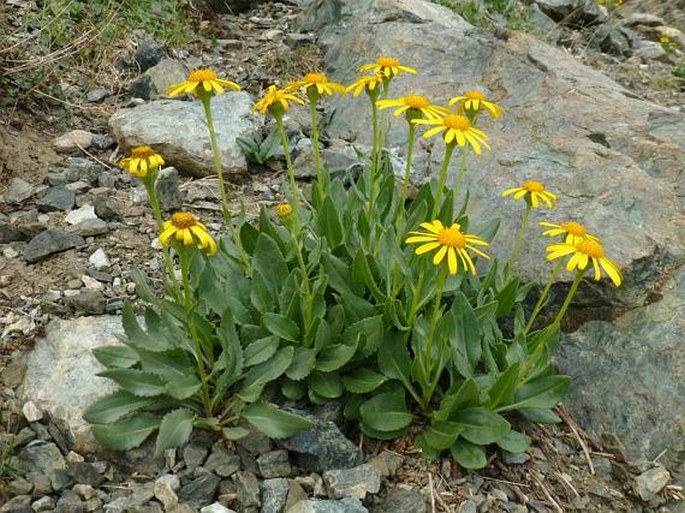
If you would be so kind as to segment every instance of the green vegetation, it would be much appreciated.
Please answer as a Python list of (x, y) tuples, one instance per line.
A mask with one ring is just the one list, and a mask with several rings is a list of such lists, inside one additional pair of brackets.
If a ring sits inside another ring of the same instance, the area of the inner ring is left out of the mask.
[(496, 13), (505, 19), (509, 28), (516, 29), (526, 29), (528, 24), (525, 9), (517, 0), (433, 0), (433, 3), (447, 7), (460, 14), (467, 21), (473, 25), (478, 26), (486, 26), (490, 24), (492, 20), (492, 15)]

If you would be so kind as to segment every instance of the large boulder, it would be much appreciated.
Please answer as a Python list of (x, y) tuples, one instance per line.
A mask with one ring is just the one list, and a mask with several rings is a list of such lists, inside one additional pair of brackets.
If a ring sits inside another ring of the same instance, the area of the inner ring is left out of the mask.
[[(201, 101), (157, 100), (129, 109), (120, 110), (110, 118), (110, 125), (119, 144), (126, 148), (144, 145), (150, 145), (163, 156), (167, 164), (175, 167), (180, 173), (197, 177), (214, 175), (213, 156)], [(211, 101), (212, 115), (221, 154), (222, 169), (225, 174), (241, 174), (247, 171), (247, 161), (242, 151), (236, 142), (236, 138), (249, 136), (258, 131), (263, 122), (262, 118), (252, 113), (252, 100), (249, 94), (241, 91), (214, 96)]]

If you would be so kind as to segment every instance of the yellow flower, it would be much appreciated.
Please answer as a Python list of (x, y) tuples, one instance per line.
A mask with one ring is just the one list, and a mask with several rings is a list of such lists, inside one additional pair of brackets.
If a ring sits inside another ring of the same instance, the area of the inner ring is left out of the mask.
[(287, 203), (284, 203), (277, 205), (275, 209), (277, 215), (281, 218), (285, 217), (291, 214), (293, 210), (291, 205)]
[(460, 112), (465, 111), (476, 113), (483, 109), (487, 110), (490, 115), (494, 118), (498, 118), (504, 110), (501, 106), (487, 100), (486, 96), (481, 91), (468, 91), (462, 95), (451, 98), (449, 102), (449, 106), (457, 104)]
[(489, 137), (482, 131), (472, 126), (471, 122), (466, 116), (458, 115), (449, 112), (442, 117), (427, 119), (419, 119), (412, 121), (417, 124), (438, 125), (424, 132), (423, 137), (427, 138), (444, 131), (443, 136), (445, 143), (449, 144), (455, 142), (463, 147), (468, 143), (472, 146), (476, 154), (481, 154), (481, 144), (490, 150), (490, 148), (486, 141)]
[(414, 251), (418, 256), (438, 248), (433, 260), (433, 265), (440, 265), (446, 254), (450, 274), (455, 275), (459, 268), (457, 257), (458, 256), (463, 268), (475, 275), (475, 267), (469, 251), (487, 259), (491, 258), (473, 245), (488, 246), (487, 242), (473, 235), (462, 233), (459, 224), (454, 223), (447, 229), (439, 219), (434, 221), (421, 223), (421, 226), (428, 232), (409, 232), (411, 236), (406, 239), (406, 244), (423, 243)]
[(601, 269), (603, 269), (617, 288), (622, 282), (622, 276), (618, 267), (614, 262), (606, 257), (601, 242), (596, 239), (585, 239), (575, 244), (569, 244), (565, 243), (549, 245), (546, 249), (548, 253), (547, 258), (549, 261), (572, 254), (566, 265), (567, 271), (571, 272), (576, 269), (583, 272), (591, 262), (594, 269), (594, 277), (595, 281), (599, 281), (601, 277)]
[(389, 99), (376, 101), (376, 105), (381, 109), (393, 107), (400, 107), (392, 113), (396, 116), (406, 112), (409, 117), (413, 114), (414, 119), (419, 112), (423, 117), (430, 118), (438, 118), (448, 114), (449, 110), (443, 107), (431, 105), (429, 99), (424, 96), (411, 94), (397, 99)]
[(149, 146), (139, 146), (131, 150), (131, 156), (123, 159), (119, 162), (119, 166), (132, 174), (141, 178), (145, 178), (149, 170), (162, 167), (165, 163), (161, 155), (157, 153)]
[(513, 199), (518, 200), (524, 198), (532, 204), (533, 208), (538, 208), (541, 201), (551, 209), (553, 209), (557, 196), (549, 191), (546, 191), (544, 186), (541, 182), (530, 180), (523, 183), (522, 186), (505, 190), (502, 194), (503, 197), (513, 194)]
[(376, 63), (367, 64), (360, 66), (359, 71), (363, 72), (368, 71), (373, 71), (386, 79), (395, 77), (404, 72), (415, 74), (418, 73), (416, 69), (406, 66), (400, 65), (399, 61), (395, 58), (382, 56), (377, 59)]
[(285, 90), (297, 90), (301, 88), (308, 90), (311, 88), (315, 89), (318, 95), (332, 95), (335, 93), (346, 94), (346, 90), (344, 86), (338, 83), (330, 82), (324, 73), (310, 72), (305, 75), (302, 80), (293, 83), (286, 86)]
[(164, 222), (163, 229), (159, 237), (160, 242), (165, 246), (169, 246), (173, 237), (176, 241), (182, 242), (184, 246), (190, 246), (195, 245), (202, 250), (207, 250), (209, 257), (217, 253), (217, 245), (213, 238), (208, 234), (206, 226), (201, 223), (191, 214), (179, 212), (172, 215), (171, 219)]
[[(193, 94), (198, 97), (202, 94), (224, 93), (224, 88), (229, 88), (237, 91), (241, 89), (239, 85), (230, 81), (218, 78), (216, 73), (212, 70), (208, 69), (196, 69), (189, 74), (186, 81), (172, 86), (168, 90), (168, 96), (171, 97), (184, 93)], [(200, 90), (197, 89), (201, 86)]]
[(540, 226), (551, 228), (542, 233), (542, 235), (553, 237), (562, 235), (565, 236), (564, 243), (574, 245), (579, 243), (586, 239), (593, 240), (597, 240), (596, 237), (588, 233), (586, 227), (580, 223), (573, 221), (569, 221), (559, 224), (555, 224), (547, 222), (539, 222)]
[(267, 109), (271, 113), (281, 113), (288, 110), (289, 106), (289, 100), (303, 105), (304, 101), (299, 97), (294, 94), (288, 92), (286, 89), (278, 90), (275, 85), (271, 85), (261, 99), (255, 103), (253, 110), (258, 110), (262, 115), (266, 115)]
[(370, 94), (379, 91), (378, 87), (382, 84), (383, 78), (380, 74), (375, 74), (373, 75), (365, 75), (360, 77), (357, 81), (346, 87), (346, 92), (353, 91), (353, 96), (357, 98), (362, 91), (366, 90)]

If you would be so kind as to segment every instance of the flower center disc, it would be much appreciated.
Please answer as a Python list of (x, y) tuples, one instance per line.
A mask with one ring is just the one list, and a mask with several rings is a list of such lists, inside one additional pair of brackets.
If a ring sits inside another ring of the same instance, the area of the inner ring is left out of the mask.
[(590, 240), (586, 240), (580, 243), (575, 247), (578, 251), (592, 258), (603, 258), (604, 254), (603, 247), (598, 242)]
[(587, 232), (584, 226), (579, 223), (573, 221), (569, 221), (561, 224), (561, 226), (566, 232), (576, 236), (581, 236), (579, 237), (586, 236)]
[(322, 84), (327, 82), (327, 78), (325, 74), (312, 72), (313, 73), (307, 73), (304, 77), (304, 82), (312, 83), (317, 84)]
[(383, 67), (394, 67), (398, 66), (399, 63), (397, 59), (388, 57), (380, 57), (377, 61), (377, 65)]
[(172, 215), (171, 222), (176, 228), (183, 229), (190, 228), (196, 224), (196, 219), (191, 214), (183, 213), (176, 213)]
[(479, 91), (469, 91), (464, 94), (464, 95), (467, 99), (471, 100), (475, 100), (484, 101), (486, 98), (484, 94)]
[(542, 183), (541, 183), (537, 181), (530, 180), (532, 181), (527, 181), (523, 183), (522, 188), (530, 192), (535, 192), (539, 193), (544, 191), (544, 187)]
[(418, 95), (410, 95), (404, 97), (403, 100), (405, 104), (412, 108), (421, 109), (429, 106), (429, 101), (426, 97)]
[(452, 227), (443, 230), (438, 233), (436, 239), (440, 244), (454, 248), (465, 248), (466, 242), (464, 235), (456, 228)]
[(463, 131), (465, 131), (469, 129), (471, 125), (467, 117), (463, 116), (450, 114), (445, 117), (443, 122), (445, 126), (451, 129), (457, 129)]
[(217, 77), (216, 73), (212, 70), (206, 69), (199, 69), (191, 72), (188, 77), (188, 82), (202, 82), (206, 81), (215, 80)]
[(147, 146), (141, 146), (134, 148), (131, 152), (133, 157), (139, 158), (143, 159), (151, 157), (154, 153), (151, 147)]

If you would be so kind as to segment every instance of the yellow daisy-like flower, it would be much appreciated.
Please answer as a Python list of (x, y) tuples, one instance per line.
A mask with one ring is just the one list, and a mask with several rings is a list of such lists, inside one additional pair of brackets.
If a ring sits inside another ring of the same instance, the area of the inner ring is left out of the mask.
[(504, 110), (501, 106), (487, 100), (486, 96), (481, 91), (468, 91), (462, 95), (451, 98), (448, 104), (451, 106), (458, 103), (458, 110), (461, 112), (468, 111), (466, 112), (476, 113), (483, 109), (484, 109), (495, 119), (499, 117)]
[(275, 85), (271, 85), (261, 99), (255, 103), (253, 110), (257, 110), (264, 116), (268, 110), (271, 113), (281, 113), (289, 109), (289, 101), (295, 102), (302, 105), (306, 102), (301, 98), (285, 89), (279, 90)]
[(375, 63), (367, 64), (360, 66), (359, 71), (363, 72), (368, 71), (374, 71), (374, 73), (378, 74), (385, 78), (392, 78), (399, 75), (403, 72), (415, 74), (419, 72), (415, 69), (407, 66), (401, 65), (396, 58), (382, 56), (377, 59)]
[(379, 87), (383, 81), (383, 76), (376, 74), (372, 75), (365, 75), (360, 77), (357, 81), (346, 87), (346, 92), (353, 91), (353, 96), (356, 97), (360, 95), (362, 91), (366, 91), (370, 94), (379, 91)]
[(233, 82), (219, 78), (213, 70), (207, 69), (196, 69), (189, 74), (186, 81), (179, 84), (174, 85), (169, 88), (167, 93), (169, 97), (176, 96), (183, 93), (192, 94), (198, 97), (202, 94), (224, 93), (224, 88), (228, 88), (237, 91), (241, 89), (239, 85)]
[(123, 159), (119, 162), (119, 166), (134, 175), (140, 178), (145, 178), (147, 175), (149, 170), (161, 167), (165, 164), (165, 162), (161, 155), (157, 153), (149, 146), (139, 146), (131, 150), (131, 156)]
[(602, 268), (618, 288), (622, 282), (622, 276), (618, 267), (614, 262), (606, 257), (601, 242), (596, 239), (585, 239), (575, 244), (569, 244), (565, 243), (549, 245), (546, 249), (548, 253), (547, 258), (550, 261), (554, 259), (571, 255), (566, 265), (566, 270), (571, 272), (577, 269), (581, 271), (585, 270), (591, 261), (594, 271), (594, 277), (595, 281), (599, 281), (602, 275)]
[(275, 211), (278, 216), (278, 217), (283, 218), (291, 214), (293, 210), (291, 205), (287, 203), (283, 203), (281, 204), (280, 204), (275, 207)]
[(297, 90), (303, 88), (308, 91), (311, 88), (315, 89), (318, 95), (327, 95), (331, 96), (335, 93), (346, 94), (346, 88), (341, 84), (329, 81), (327, 77), (324, 73), (314, 72), (310, 72), (305, 75), (302, 80), (293, 83), (286, 86), (285, 90)]
[(172, 215), (171, 219), (164, 222), (162, 233), (160, 234), (159, 239), (163, 246), (167, 246), (171, 243), (172, 238), (186, 246), (196, 245), (200, 250), (207, 250), (209, 257), (217, 253), (217, 246), (214, 240), (208, 233), (206, 226), (200, 222), (191, 214), (179, 212)]
[(573, 221), (569, 221), (559, 224), (555, 224), (547, 222), (539, 222), (540, 226), (546, 227), (550, 228), (542, 233), (542, 235), (553, 237), (562, 236), (565, 236), (564, 243), (574, 245), (579, 243), (586, 239), (593, 240), (598, 240), (596, 236), (591, 235), (587, 230), (585, 226), (580, 223)]
[(419, 119), (412, 121), (417, 124), (438, 125), (424, 132), (423, 137), (428, 138), (439, 133), (444, 132), (443, 137), (445, 143), (449, 144), (455, 142), (460, 146), (464, 147), (467, 143), (472, 146), (476, 154), (481, 154), (481, 145), (489, 149), (490, 148), (486, 141), (488, 138), (487, 134), (481, 130), (474, 127), (469, 119), (465, 116), (454, 114), (447, 110), (448, 113), (441, 117), (428, 119)]
[(541, 201), (551, 209), (554, 209), (554, 202), (558, 199), (556, 195), (546, 190), (543, 184), (538, 181), (530, 180), (525, 182), (519, 187), (508, 189), (502, 192), (502, 198), (512, 194), (515, 201), (523, 198), (532, 204), (533, 208), (538, 208)]
[(376, 101), (376, 105), (381, 109), (395, 107), (400, 107), (394, 111), (393, 115), (398, 116), (405, 112), (409, 115), (411, 113), (420, 114), (426, 118), (438, 118), (446, 115), (450, 113), (448, 109), (435, 105), (431, 105), (429, 99), (424, 96), (411, 94), (397, 99), (388, 99)]
[(450, 274), (455, 275), (459, 267), (457, 257), (465, 270), (469, 270), (475, 275), (475, 267), (469, 251), (470, 251), (489, 260), (489, 256), (474, 246), (489, 246), (487, 242), (473, 235), (462, 233), (459, 224), (454, 223), (448, 228), (444, 226), (440, 220), (435, 220), (431, 222), (425, 222), (420, 225), (427, 232), (410, 232), (405, 244), (422, 243), (415, 251), (418, 256), (438, 248), (433, 260), (433, 265), (439, 265), (446, 255)]

